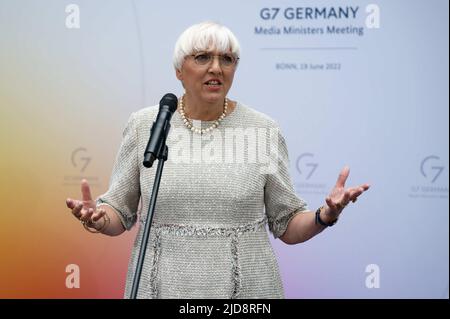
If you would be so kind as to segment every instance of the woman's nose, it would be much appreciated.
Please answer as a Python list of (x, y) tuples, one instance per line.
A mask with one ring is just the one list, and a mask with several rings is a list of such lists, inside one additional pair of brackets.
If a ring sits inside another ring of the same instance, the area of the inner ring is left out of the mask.
[(221, 70), (220, 57), (218, 56), (214, 56), (211, 63), (209, 68), (210, 72), (215, 73), (221, 73), (222, 69)]

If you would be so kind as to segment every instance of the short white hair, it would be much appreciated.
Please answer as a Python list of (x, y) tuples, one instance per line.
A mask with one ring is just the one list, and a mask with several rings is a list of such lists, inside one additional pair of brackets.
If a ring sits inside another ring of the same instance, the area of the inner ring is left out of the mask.
[(214, 22), (203, 22), (198, 24), (193, 25), (185, 30), (180, 36), (176, 42), (174, 51), (173, 62), (175, 69), (180, 70), (186, 56), (197, 52), (204, 51), (213, 48), (217, 50), (221, 53), (225, 53), (231, 51), (231, 53), (239, 57), (240, 53), (240, 46), (238, 41), (234, 34), (226, 27)]

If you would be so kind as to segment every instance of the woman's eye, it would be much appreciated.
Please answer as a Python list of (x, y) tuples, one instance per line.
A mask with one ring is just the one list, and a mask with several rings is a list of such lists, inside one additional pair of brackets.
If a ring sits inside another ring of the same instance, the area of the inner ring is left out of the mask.
[(209, 61), (210, 57), (209, 59), (209, 55), (205, 54), (200, 54), (196, 56), (195, 59), (199, 62), (205, 62)]
[(228, 64), (232, 64), (234, 60), (234, 58), (232, 56), (228, 55), (223, 55), (222, 58), (223, 62), (227, 63)]

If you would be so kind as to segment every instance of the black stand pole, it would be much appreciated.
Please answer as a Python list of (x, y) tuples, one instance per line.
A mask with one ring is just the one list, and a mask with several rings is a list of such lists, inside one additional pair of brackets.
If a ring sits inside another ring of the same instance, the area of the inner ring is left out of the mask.
[(154, 212), (163, 169), (164, 163), (168, 157), (168, 148), (166, 145), (166, 139), (165, 137), (159, 153), (156, 157), (158, 160), (158, 164), (151, 196), (150, 203), (146, 219), (140, 250), (133, 282), (131, 294), (131, 299), (136, 299), (144, 260), (149, 237)]

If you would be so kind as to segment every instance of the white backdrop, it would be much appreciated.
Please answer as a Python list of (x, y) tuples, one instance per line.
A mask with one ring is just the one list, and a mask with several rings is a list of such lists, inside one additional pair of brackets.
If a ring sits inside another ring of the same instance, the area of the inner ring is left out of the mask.
[[(65, 196), (79, 196), (79, 176), (90, 176), (96, 196), (105, 190), (123, 127), (130, 113), (140, 108), (156, 104), (165, 93), (182, 94), (182, 87), (176, 79), (172, 64), (173, 46), (180, 33), (188, 26), (208, 19), (227, 25), (241, 41), (242, 53), (234, 84), (229, 96), (271, 116), (280, 124), (289, 148), (292, 178), (299, 196), (307, 201), (311, 210), (319, 207), (345, 164), (351, 168), (348, 186), (369, 182), (372, 188), (355, 204), (349, 205), (338, 224), (308, 242), (293, 247), (273, 240), (288, 298), (449, 298), (449, 202), (448, 197), (449, 139), (449, 41), (448, 0), (313, 1), (280, 0), (207, 2), (203, 1), (86, 0), (74, 1), (0, 0), (0, 86), (2, 145), (2, 178), (9, 182), (2, 183), (2, 203), (12, 203), (0, 217), (4, 223), (24, 226), (26, 231), (19, 237), (16, 228), (1, 235), (5, 258), (1, 265), (2, 283), (7, 295), (12, 291), (28, 291), (18, 286), (20, 280), (32, 291), (27, 282), (47, 293), (36, 292), (33, 296), (72, 296), (63, 285), (64, 280), (55, 275), (69, 263), (84, 264), (83, 272), (96, 279), (77, 296), (102, 296), (110, 283), (123, 280), (109, 254), (120, 256), (124, 274), (129, 247), (115, 239), (88, 238), (72, 219), (60, 217)], [(28, 251), (32, 263), (42, 272), (19, 271), (16, 251)], [(66, 7), (71, 4), (78, 7), (80, 28), (68, 28)], [(72, 158), (78, 150), (86, 150), (78, 160), (90, 160), (82, 170)], [(98, 244), (100, 253), (84, 249)], [(33, 154), (34, 167), (30, 169), (29, 153)], [(107, 286), (100, 279), (109, 273)], [(41, 257), (42, 250), (54, 257)], [(8, 138), (14, 132), (14, 143)], [(30, 202), (37, 206), (30, 211)]]

